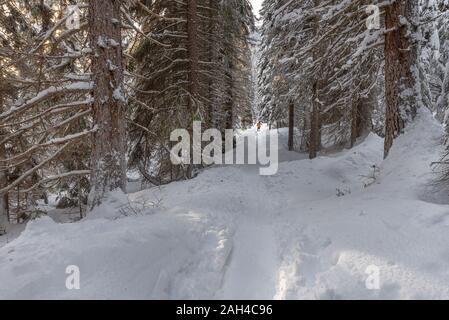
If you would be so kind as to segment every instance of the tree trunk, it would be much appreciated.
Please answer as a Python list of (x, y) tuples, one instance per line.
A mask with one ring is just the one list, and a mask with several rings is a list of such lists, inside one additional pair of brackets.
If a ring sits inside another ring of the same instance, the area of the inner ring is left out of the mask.
[(395, 138), (400, 135), (406, 124), (416, 116), (417, 109), (416, 92), (415, 88), (417, 73), (416, 65), (418, 57), (417, 45), (412, 41), (414, 30), (413, 23), (416, 23), (417, 11), (418, 6), (416, 0), (398, 0), (386, 7), (385, 21), (387, 30), (393, 30), (386, 33), (385, 40), (385, 75), (386, 97), (386, 112), (384, 156), (387, 157)]
[(233, 93), (233, 87), (232, 72), (229, 73), (228, 93), (229, 97), (225, 103), (225, 129), (233, 129), (234, 127), (234, 105), (233, 98), (234, 100)]
[(307, 110), (306, 110), (304, 111), (303, 112), (303, 119), (301, 136), (300, 151), (307, 152), (308, 152), (309, 148), (308, 150), (310, 135), (311, 134), (306, 134), (309, 132), (310, 128), (310, 117), (307, 116)]
[[(4, 194), (0, 194), (0, 229), (7, 222), (8, 218), (8, 194), (6, 193)], [(7, 176), (6, 171), (2, 170), (0, 170), (0, 189), (7, 187)], [(2, 158), (6, 158), (6, 155), (5, 148), (4, 144), (0, 144), (0, 159)], [(2, 134), (0, 131), (0, 136), (1, 138)]]
[[(217, 57), (216, 50), (215, 46), (217, 45), (216, 40), (216, 15), (219, 10), (218, 7), (218, 2), (215, 0), (209, 0), (208, 3), (209, 8), (208, 15), (209, 22), (208, 27), (208, 43), (208, 55), (210, 72), (213, 73), (216, 67)], [(216, 102), (214, 98), (214, 93), (215, 85), (212, 77), (209, 77), (208, 84), (208, 100), (206, 114), (206, 128), (214, 128), (214, 110)]]
[[(190, 133), (190, 136), (193, 136), (193, 126), (194, 116), (196, 112), (199, 92), (199, 77), (198, 73), (199, 69), (199, 52), (198, 29), (198, 5), (197, 0), (187, 0), (187, 33), (188, 39), (187, 46), (189, 63), (188, 74), (188, 87), (189, 95), (187, 105), (188, 110), (187, 127)], [(193, 178), (193, 171), (194, 167), (193, 152), (191, 155), (190, 164), (186, 166), (186, 175), (188, 179)]]
[(313, 88), (312, 107), (311, 117), (309, 145), (309, 158), (312, 159), (316, 158), (321, 145), (321, 118), (320, 120), (321, 107), (319, 99), (319, 81), (315, 81)]
[(351, 111), (351, 134), (350, 147), (352, 148), (354, 147), (358, 137), (360, 136), (359, 127), (360, 120), (359, 109), (359, 100), (355, 98), (352, 102)]
[[(4, 194), (0, 194), (0, 230), (7, 223), (8, 219), (8, 193)], [(7, 178), (7, 172), (0, 169), (0, 189), (6, 188), (8, 183)], [(0, 159), (7, 159), (5, 146), (2, 142), (0, 145)], [(0, 112), (4, 111), (3, 110), (3, 99), (2, 92), (0, 92)], [(5, 133), (0, 129), (0, 140)]]
[(199, 90), (198, 68), (199, 62), (199, 53), (198, 30), (198, 25), (197, 0), (188, 0), (188, 15), (187, 26), (188, 44), (189, 66), (189, 88), (190, 98), (188, 104), (189, 111), (192, 116), (193, 121), (193, 115), (196, 110), (194, 110), (195, 104), (195, 99), (197, 99)]
[[(312, 91), (312, 111), (310, 117), (310, 126), (309, 149), (309, 158), (312, 159), (316, 158), (319, 150), (321, 146), (321, 108), (319, 92), (321, 83), (320, 78), (322, 76), (319, 70), (315, 76)], [(314, 17), (312, 22), (313, 28), (314, 36), (318, 37), (320, 34), (320, 18), (318, 14)], [(323, 44), (319, 44), (312, 52), (313, 60), (315, 61), (320, 58), (323, 50)], [(319, 6), (321, 1), (319, 0), (314, 0), (314, 6), (315, 8)]]
[(437, 111), (443, 113), (440, 117), (443, 123), (446, 127), (446, 131), (448, 131), (449, 129), (449, 118), (445, 111), (446, 111), (446, 106), (448, 106), (449, 104), (449, 61), (447, 61), (444, 70), (442, 83), (441, 88), (441, 92), (438, 98), (436, 103)]
[(288, 147), (289, 151), (293, 151), (294, 149), (294, 122), (295, 124), (294, 115), (294, 104), (292, 101), (289, 106), (289, 126), (288, 143)]
[(93, 134), (92, 141), (91, 168), (91, 193), (89, 199), (89, 204), (91, 208), (99, 205), (108, 192), (119, 188), (126, 192), (126, 166), (125, 153), (126, 149), (125, 130), (125, 102), (123, 88), (123, 70), (121, 36), (120, 9), (121, 0), (89, 0), (89, 22), (91, 47), (93, 51), (92, 58), (92, 69), (94, 84), (93, 122), (97, 131)]

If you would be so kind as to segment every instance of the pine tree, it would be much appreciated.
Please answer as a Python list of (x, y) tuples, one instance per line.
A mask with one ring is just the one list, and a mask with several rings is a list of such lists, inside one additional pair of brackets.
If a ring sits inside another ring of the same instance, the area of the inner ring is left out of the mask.
[[(11, 0), (4, 4), (0, 17), (0, 22), (3, 48), (0, 50), (2, 69), (8, 80), (4, 82), (5, 86), (0, 121), (2, 134), (0, 144), (6, 146), (6, 152), (0, 159), (2, 170), (7, 176), (7, 182), (0, 191), (8, 199), (7, 204), (10, 218), (15, 221), (26, 219), (25, 213), (35, 205), (35, 201), (41, 197), (45, 198), (49, 183), (54, 186), (56, 182), (89, 174), (88, 170), (67, 171), (61, 165), (62, 159), (70, 159), (69, 153), (81, 143), (82, 139), (90, 134), (89, 130), (79, 131), (73, 125), (81, 119), (87, 117), (90, 112), (90, 101), (87, 95), (91, 88), (90, 81), (83, 68), (86, 57), (83, 46), (85, 24), (81, 22), (80, 28), (67, 29), (66, 23), (70, 17), (66, 0), (49, 6), (43, 1), (36, 0), (24, 2)], [(68, 126), (74, 130), (69, 134)]]
[(193, 119), (203, 122), (203, 129), (215, 127), (223, 131), (227, 128), (244, 125), (251, 122), (251, 79), (249, 35), (254, 25), (253, 15), (248, 1), (222, 1), (202, 0), (181, 2), (170, 0), (152, 2), (150, 9), (156, 14), (146, 18), (143, 29), (149, 30), (158, 43), (145, 38), (138, 42), (133, 53), (135, 60), (135, 67), (132, 72), (135, 95), (131, 95), (132, 110), (130, 116), (130, 168), (139, 170), (146, 180), (154, 184), (159, 184), (194, 176), (191, 166), (173, 166), (170, 160), (170, 132), (178, 128), (191, 129)]
[(322, 2), (318, 1), (308, 1), (298, 2), (265, 0), (263, 9), (264, 25), (262, 32), (263, 44), (262, 48), (264, 56), (261, 61), (260, 94), (265, 97), (260, 106), (268, 121), (286, 126), (291, 102), (295, 100), (295, 125), (298, 129), (300, 137), (299, 149), (308, 152), (311, 159), (316, 157), (324, 138), (327, 144), (353, 146), (357, 139), (371, 130), (371, 111), (377, 107), (376, 94), (378, 74), (380, 67), (380, 32), (376, 30), (368, 30), (365, 22), (368, 17), (364, 9), (370, 2), (361, 0), (348, 2), (341, 4), (337, 1)]

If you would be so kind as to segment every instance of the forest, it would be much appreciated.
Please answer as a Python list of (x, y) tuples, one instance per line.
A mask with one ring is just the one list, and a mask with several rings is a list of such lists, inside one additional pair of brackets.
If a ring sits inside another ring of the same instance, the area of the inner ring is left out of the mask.
[[(112, 299), (449, 299), (449, 248), (449, 127), (449, 0), (0, 0), (0, 284), (0, 298)], [(276, 172), (263, 174), (261, 168), (276, 161)], [(185, 147), (180, 149), (180, 137), (193, 136)], [(82, 278), (67, 284), (73, 270)]]

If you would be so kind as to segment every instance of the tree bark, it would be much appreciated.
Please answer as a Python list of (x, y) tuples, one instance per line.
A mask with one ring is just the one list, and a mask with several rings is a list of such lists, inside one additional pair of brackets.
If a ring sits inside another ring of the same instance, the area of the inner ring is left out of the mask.
[(189, 66), (189, 88), (190, 98), (188, 104), (189, 111), (193, 118), (195, 103), (195, 99), (197, 99), (199, 90), (199, 81), (198, 77), (199, 61), (199, 53), (198, 30), (198, 25), (197, 0), (188, 0), (188, 17), (187, 26), (188, 44)]
[[(194, 116), (196, 111), (199, 93), (199, 77), (198, 73), (199, 67), (199, 52), (198, 29), (198, 5), (197, 0), (187, 0), (187, 38), (188, 36), (187, 49), (189, 62), (188, 75), (188, 87), (189, 95), (187, 105), (188, 110), (187, 127), (190, 133), (190, 136), (193, 136), (193, 126)], [(193, 171), (194, 167), (193, 162), (193, 151), (191, 154), (190, 164), (186, 166), (186, 175), (188, 179), (193, 178)]]
[(417, 10), (418, 5), (416, 0), (398, 0), (386, 7), (385, 21), (387, 30), (393, 30), (386, 33), (385, 40), (385, 75), (386, 97), (386, 114), (384, 156), (387, 157), (395, 138), (399, 136), (407, 123), (415, 117), (417, 112), (416, 89), (415, 89), (417, 73), (416, 65), (418, 57), (418, 52), (416, 44), (412, 40), (414, 30), (413, 23), (416, 23)]
[[(0, 229), (7, 223), (8, 219), (8, 193), (0, 194)], [(8, 183), (7, 178), (7, 172), (3, 170), (0, 170), (0, 189), (6, 188)], [(0, 159), (7, 159), (5, 144), (0, 142)], [(4, 111), (3, 110), (3, 94), (0, 90), (0, 112)], [(0, 139), (5, 133), (0, 129)]]
[(234, 94), (233, 87), (233, 65), (231, 62), (229, 65), (229, 72), (226, 73), (228, 81), (227, 87), (228, 86), (227, 92), (228, 94), (228, 98), (225, 102), (225, 129), (233, 129), (234, 127), (234, 99), (233, 92)]
[(358, 98), (354, 98), (352, 102), (351, 111), (351, 130), (350, 147), (352, 148), (356, 145), (357, 140), (360, 136), (360, 111), (359, 109), (360, 105), (360, 101)]
[[(2, 225), (6, 223), (8, 219), (8, 193), (4, 193), (6, 194), (0, 194), (0, 230)], [(4, 170), (0, 170), (0, 189), (6, 188), (8, 183), (7, 180), (7, 175), (5, 171)], [(5, 159), (6, 157), (5, 147), (4, 144), (0, 144), (0, 160), (1, 158)], [(0, 137), (2, 136), (2, 132), (0, 132)]]
[(89, 17), (90, 43), (93, 51), (92, 58), (92, 69), (94, 84), (93, 122), (97, 130), (92, 137), (91, 172), (91, 193), (89, 199), (90, 208), (98, 206), (109, 192), (116, 189), (126, 190), (126, 166), (125, 153), (126, 149), (125, 128), (125, 103), (123, 85), (123, 70), (121, 36), (120, 9), (121, 0), (89, 0)]
[(321, 107), (319, 99), (319, 81), (315, 81), (313, 88), (312, 107), (311, 117), (309, 145), (309, 158), (312, 159), (316, 158), (321, 145)]
[(310, 134), (305, 134), (310, 132), (310, 123), (311, 117), (308, 116), (308, 114), (309, 110), (306, 109), (302, 111), (303, 115), (302, 131), (301, 138), (300, 151), (307, 152), (309, 151), (309, 146)]
[(294, 149), (294, 122), (295, 124), (294, 115), (294, 104), (292, 101), (289, 106), (289, 126), (288, 143), (288, 147), (289, 151), (293, 151)]
[[(218, 11), (218, 2), (215, 0), (208, 0), (209, 11), (208, 16), (209, 21), (208, 30), (209, 34), (208, 35), (208, 54), (209, 64), (211, 67), (210, 71), (213, 72), (214, 68), (216, 68), (217, 56), (215, 52), (216, 49), (214, 45), (216, 45), (216, 14)], [(211, 76), (208, 81), (208, 100), (206, 115), (206, 128), (214, 128), (214, 101), (214, 82)]]
[[(310, 118), (310, 126), (309, 149), (309, 158), (312, 159), (316, 158), (319, 150), (321, 146), (321, 106), (319, 97), (321, 83), (320, 79), (321, 75), (318, 70), (313, 83), (312, 94), (312, 108)], [(314, 36), (317, 37), (320, 35), (320, 18), (316, 12), (316, 15), (313, 19), (312, 23), (313, 27)], [(323, 50), (323, 44), (318, 44), (314, 49), (312, 53), (314, 62), (315, 61), (320, 58)], [(319, 6), (321, 1), (319, 0), (314, 0), (314, 6), (315, 8)]]

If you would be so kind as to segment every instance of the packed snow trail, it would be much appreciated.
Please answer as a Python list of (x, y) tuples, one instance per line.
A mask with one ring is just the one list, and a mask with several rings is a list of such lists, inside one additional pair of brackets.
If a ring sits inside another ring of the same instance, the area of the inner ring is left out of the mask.
[[(435, 178), (429, 164), (439, 159), (442, 150), (441, 141), (443, 130), (427, 111), (421, 110), (417, 118), (396, 141), (387, 159), (383, 160), (383, 140), (372, 134), (353, 149), (322, 156), (310, 162), (305, 155), (286, 151), (286, 131), (281, 129), (280, 161), (279, 172), (272, 176), (259, 176), (258, 166), (226, 166), (207, 168), (195, 179), (125, 195), (117, 193), (87, 218), (75, 223), (56, 223), (48, 216), (30, 222), (20, 236), (0, 247), (0, 299), (38, 298), (99, 299), (221, 299), (225, 298), (270, 299), (412, 299), (449, 298), (449, 215), (448, 195), (431, 184)], [(67, 268), (71, 265), (79, 266), (80, 290), (66, 289)], [(372, 266), (379, 268), (380, 286), (376, 291), (366, 287), (367, 271)], [(252, 129), (245, 134), (257, 134)]]
[(240, 219), (240, 224), (234, 237), (234, 245), (229, 266), (224, 278), (224, 286), (220, 298), (227, 299), (274, 299), (276, 292), (276, 276), (279, 260), (278, 262), (276, 243), (272, 228), (267, 224), (258, 222), (253, 219)]
[[(246, 185), (241, 187), (241, 202), (246, 203), (238, 209), (237, 227), (233, 240), (233, 248), (224, 277), (224, 285), (218, 293), (215, 298), (226, 299), (272, 299), (276, 297), (277, 283), (277, 274), (280, 263), (279, 254), (274, 228), (278, 215), (282, 209), (282, 203), (275, 201), (266, 201), (275, 195), (268, 181), (269, 176), (261, 176), (257, 165), (240, 167), (242, 178)], [(255, 135), (257, 140), (261, 134), (266, 134), (267, 130), (259, 132), (250, 129), (243, 135)], [(292, 156), (301, 157), (293, 154), (286, 155), (279, 150), (275, 150), (281, 156), (280, 161)], [(246, 151), (245, 159), (249, 158)]]

